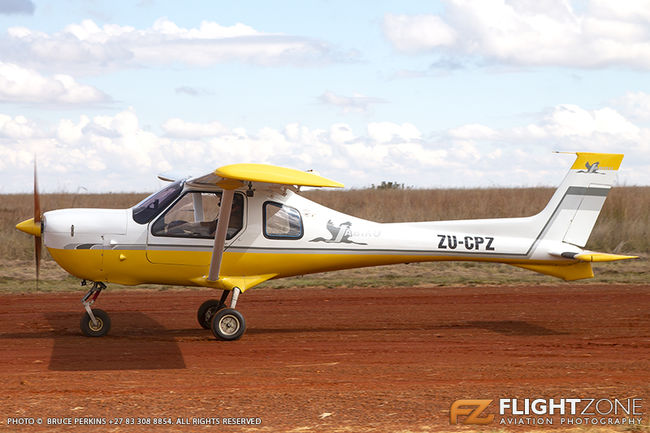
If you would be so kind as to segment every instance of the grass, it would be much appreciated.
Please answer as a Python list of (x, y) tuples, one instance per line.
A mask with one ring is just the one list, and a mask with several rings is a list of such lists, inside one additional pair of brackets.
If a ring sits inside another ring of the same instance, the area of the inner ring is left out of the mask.
[[(20, 259), (29, 259), (33, 257), (33, 239), (15, 229), (16, 224), (33, 216), (33, 196), (29, 194), (6, 194), (0, 196), (0, 257), (5, 260)], [(42, 212), (56, 209), (71, 208), (127, 208), (132, 206), (149, 194), (41, 194), (40, 199)]]
[[(361, 218), (384, 222), (418, 221), (518, 217), (534, 215), (544, 208), (554, 193), (555, 188), (531, 188), (442, 189), (430, 190), (421, 189), (405, 190), (389, 190), (371, 189), (340, 191), (332, 190), (319, 190), (307, 191), (302, 195), (326, 206)], [(596, 250), (614, 252), (645, 253), (650, 252), (650, 187), (614, 187), (608, 196), (586, 248)]]
[[(554, 188), (541, 188), (406, 190), (363, 189), (359, 190), (306, 190), (303, 195), (326, 206), (362, 218), (383, 222), (414, 221), (527, 216), (540, 212), (553, 194)], [(263, 286), (275, 288), (296, 287), (338, 287), (365, 286), (382, 287), (485, 284), (556, 284), (559, 280), (506, 265), (463, 262), (437, 262), (375, 267), (370, 269), (356, 269), (269, 281)], [(609, 195), (586, 248), (602, 251), (646, 255), (650, 250), (650, 187), (617, 187)], [(28, 292), (34, 290), (33, 241), (31, 237), (17, 231), (14, 224), (33, 216), (33, 197), (28, 194), (0, 195), (0, 292)], [(146, 194), (45, 194), (40, 197), (43, 211), (62, 208), (83, 207), (128, 208), (144, 198)], [(593, 265), (596, 278), (587, 283), (625, 283), (646, 284), (650, 283), (650, 265), (646, 259)], [(68, 276), (45, 253), (42, 268), (39, 291), (51, 291), (64, 289), (79, 290), (77, 279)], [(146, 286), (150, 288), (161, 289), (165, 286)]]

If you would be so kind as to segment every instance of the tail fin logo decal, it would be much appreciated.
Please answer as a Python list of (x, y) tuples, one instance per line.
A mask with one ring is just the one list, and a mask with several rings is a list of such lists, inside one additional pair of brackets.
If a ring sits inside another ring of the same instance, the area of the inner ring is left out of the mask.
[(606, 174), (598, 171), (599, 167), (599, 161), (595, 162), (591, 164), (587, 161), (584, 166), (588, 169), (586, 170), (580, 170), (577, 172), (582, 173), (583, 173)]

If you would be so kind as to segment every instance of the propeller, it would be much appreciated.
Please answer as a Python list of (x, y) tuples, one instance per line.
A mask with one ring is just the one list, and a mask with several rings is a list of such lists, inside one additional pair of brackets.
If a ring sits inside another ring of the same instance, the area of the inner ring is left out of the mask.
[[(40, 199), (38, 190), (37, 173), (37, 168), (36, 157), (34, 160), (34, 224), (41, 225), (41, 216)], [(42, 234), (40, 229), (39, 234), (34, 236), (35, 248), (35, 258), (36, 280), (36, 285), (38, 289), (40, 266), (40, 262), (42, 254)]]
[(23, 221), (15, 225), (17, 229), (26, 233), (34, 236), (36, 281), (36, 287), (38, 288), (40, 268), (40, 264), (42, 253), (42, 229), (43, 229), (41, 208), (40, 203), (40, 198), (38, 190), (37, 171), (36, 155), (34, 161), (34, 217), (28, 220)]

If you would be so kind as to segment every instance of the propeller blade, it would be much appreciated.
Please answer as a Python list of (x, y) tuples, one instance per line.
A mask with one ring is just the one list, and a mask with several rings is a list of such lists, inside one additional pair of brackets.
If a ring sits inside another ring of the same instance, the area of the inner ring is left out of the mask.
[[(34, 161), (34, 223), (41, 223), (41, 215), (40, 198), (38, 190), (37, 171), (36, 155)], [(36, 281), (36, 288), (38, 289), (39, 278), (40, 270), (40, 264), (42, 253), (42, 236), (34, 236), (35, 245), (35, 259)]]
[(34, 222), (41, 222), (41, 217), (40, 198), (38, 190), (37, 174), (37, 170), (36, 157), (34, 160)]
[(35, 238), (34, 236), (35, 244), (35, 254), (36, 284), (37, 289), (38, 287), (40, 268), (40, 263), (42, 252), (42, 239), (40, 236), (36, 236)]

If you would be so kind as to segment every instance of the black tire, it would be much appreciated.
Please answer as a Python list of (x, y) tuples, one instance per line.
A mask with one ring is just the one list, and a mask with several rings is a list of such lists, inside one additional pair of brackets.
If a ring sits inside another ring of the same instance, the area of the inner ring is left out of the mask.
[(100, 309), (92, 309), (93, 313), (97, 321), (97, 326), (93, 325), (90, 315), (87, 312), (82, 316), (80, 324), (81, 330), (84, 335), (90, 337), (101, 337), (107, 334), (111, 327), (111, 322), (108, 313)]
[(230, 341), (239, 339), (244, 334), (246, 327), (245, 321), (243, 316), (239, 311), (229, 308), (225, 308), (218, 311), (212, 318), (211, 327), (213, 333), (216, 338), (222, 340)]
[(211, 323), (212, 318), (217, 311), (222, 308), (226, 307), (225, 305), (221, 304), (219, 300), (211, 299), (201, 304), (197, 311), (197, 320), (201, 327), (205, 329), (210, 329)]

